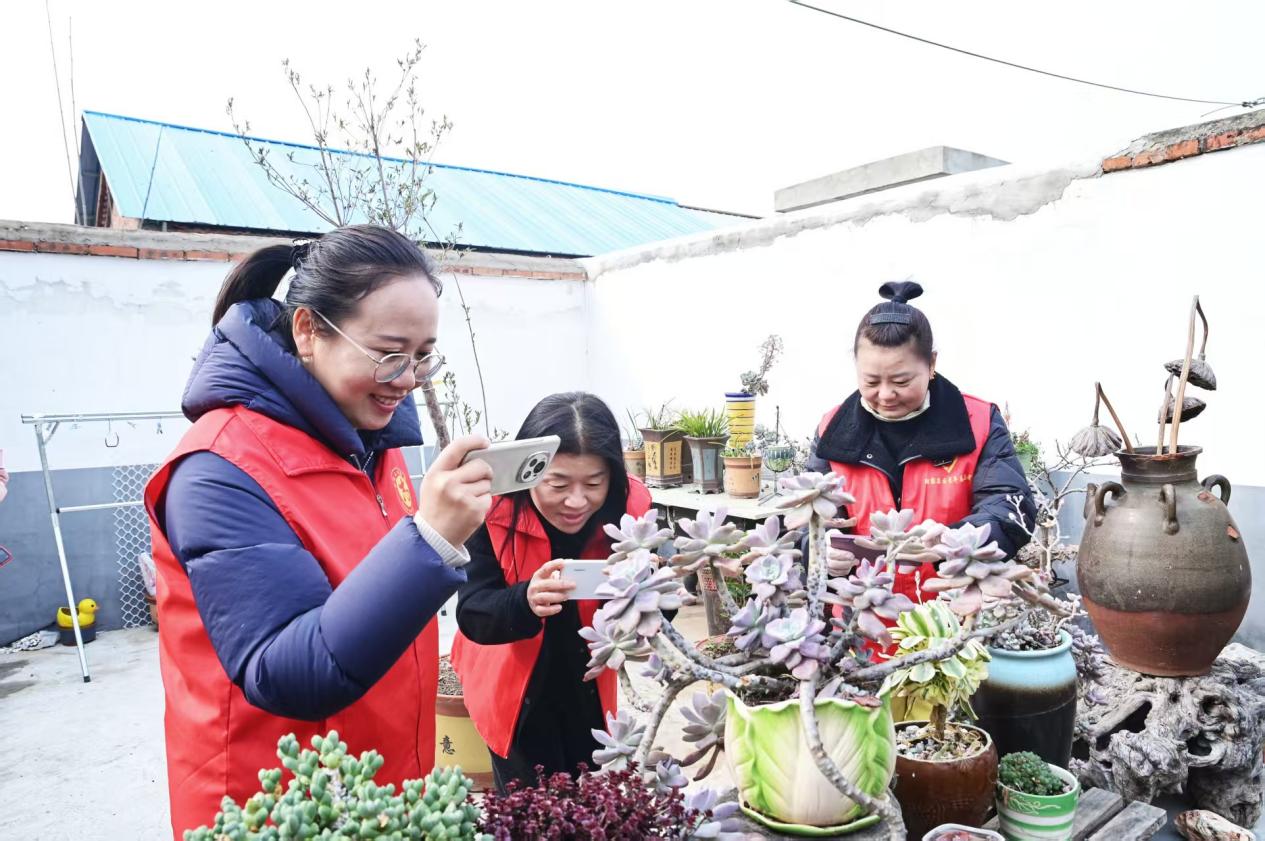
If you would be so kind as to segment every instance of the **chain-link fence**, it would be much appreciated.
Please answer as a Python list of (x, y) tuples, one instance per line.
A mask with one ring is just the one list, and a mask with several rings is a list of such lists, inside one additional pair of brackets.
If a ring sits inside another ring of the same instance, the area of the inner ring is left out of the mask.
[[(150, 529), (145, 507), (139, 505), (114, 509), (115, 539), (119, 580), (119, 590), (123, 628), (130, 628), (151, 625), (151, 619), (137, 557), (151, 552)], [(113, 496), (116, 503), (142, 499), (145, 485), (158, 466), (153, 464), (115, 466), (113, 470)]]

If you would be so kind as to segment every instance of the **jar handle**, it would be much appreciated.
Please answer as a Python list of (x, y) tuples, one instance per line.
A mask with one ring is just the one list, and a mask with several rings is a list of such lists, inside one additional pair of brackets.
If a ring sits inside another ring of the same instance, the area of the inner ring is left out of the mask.
[(1224, 505), (1229, 503), (1231, 492), (1231, 482), (1224, 476), (1219, 474), (1215, 474), (1205, 478), (1201, 483), (1204, 488), (1210, 491), (1214, 486), (1220, 490), (1220, 500)]
[(1094, 509), (1094, 500), (1098, 490), (1098, 484), (1090, 482), (1086, 484), (1085, 493), (1085, 497), (1083, 509), (1083, 518), (1087, 520)]
[(1101, 526), (1106, 513), (1106, 502), (1109, 495), (1116, 498), (1121, 498), (1126, 495), (1126, 491), (1120, 483), (1113, 481), (1108, 481), (1098, 488), (1094, 494), (1093, 501), (1095, 515), (1094, 520), (1094, 526)]
[(1163, 526), (1165, 533), (1171, 535), (1176, 534), (1179, 530), (1176, 512), (1177, 495), (1174, 486), (1170, 484), (1166, 484), (1161, 487), (1160, 494), (1160, 501), (1165, 505), (1165, 514)]

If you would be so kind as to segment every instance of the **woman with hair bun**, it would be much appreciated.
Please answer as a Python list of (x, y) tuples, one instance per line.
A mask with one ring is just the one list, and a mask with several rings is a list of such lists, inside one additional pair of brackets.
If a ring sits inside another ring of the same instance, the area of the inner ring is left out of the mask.
[[(858, 390), (825, 414), (818, 427), (808, 466), (809, 470), (838, 473), (847, 479), (847, 489), (857, 500), (846, 512), (856, 518), (855, 533), (869, 534), (871, 514), (896, 509), (913, 509), (916, 523), (928, 518), (953, 528), (965, 523), (990, 526), (990, 538), (1010, 557), (1030, 539), (1027, 533), (1014, 519), (1016, 497), (1026, 525), (1032, 526), (1036, 506), (999, 407), (963, 392), (938, 372), (931, 325), (924, 313), (908, 303), (924, 292), (916, 282), (885, 283), (878, 292), (885, 300), (869, 310), (859, 323), (853, 343)], [(897, 570), (895, 590), (916, 602), (936, 597), (932, 592), (919, 593), (918, 585), (936, 574), (933, 563)]]

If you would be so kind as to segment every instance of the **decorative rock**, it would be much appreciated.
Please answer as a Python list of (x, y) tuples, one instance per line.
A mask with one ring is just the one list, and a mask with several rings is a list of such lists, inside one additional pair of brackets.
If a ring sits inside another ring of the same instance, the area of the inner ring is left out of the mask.
[(1233, 643), (1225, 648), (1207, 675), (1184, 678), (1153, 677), (1130, 671), (1108, 661), (1096, 694), (1107, 699), (1105, 704), (1094, 704), (1084, 696), (1092, 688), (1083, 680), (1075, 735), (1080, 747), (1073, 754), (1088, 754), (1088, 760), (1073, 760), (1071, 769), (1086, 788), (1094, 786), (1118, 792), (1125, 800), (1151, 802), (1161, 793), (1188, 792), (1197, 808), (1209, 810), (1240, 826), (1254, 826), (1262, 812), (1263, 752), (1265, 748), (1265, 654)]
[(1175, 820), (1176, 826), (1180, 834), (1189, 841), (1256, 841), (1252, 832), (1236, 825), (1216, 813), (1206, 810), (1192, 810), (1181, 813)]

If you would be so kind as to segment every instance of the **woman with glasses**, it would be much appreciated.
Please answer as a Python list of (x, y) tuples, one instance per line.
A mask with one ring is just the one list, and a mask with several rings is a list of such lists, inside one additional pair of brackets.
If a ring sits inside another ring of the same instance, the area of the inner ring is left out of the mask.
[[(385, 754), (378, 784), (423, 776), (433, 767), (438, 641), (434, 615), (465, 580), (463, 544), (483, 521), (490, 505), (491, 467), (478, 459), (462, 467), (465, 454), (488, 443), (477, 435), (455, 441), (440, 454), (416, 493), (399, 448), (422, 444), (412, 392), (444, 362), (436, 348), (439, 283), (425, 254), (410, 240), (382, 227), (354, 226), (337, 229), (306, 245), (274, 245), (256, 251), (232, 270), (218, 295), (210, 334), (184, 390), (183, 409), (194, 425), (146, 487), (162, 623), (160, 658), (166, 701), (167, 760), (173, 834), (211, 822), (224, 794), (241, 802), (258, 788), (258, 770), (276, 765), (276, 740), (293, 732), (301, 743), (335, 728), (354, 754), (375, 747)], [(283, 302), (271, 298), (282, 278), (293, 273)]]

